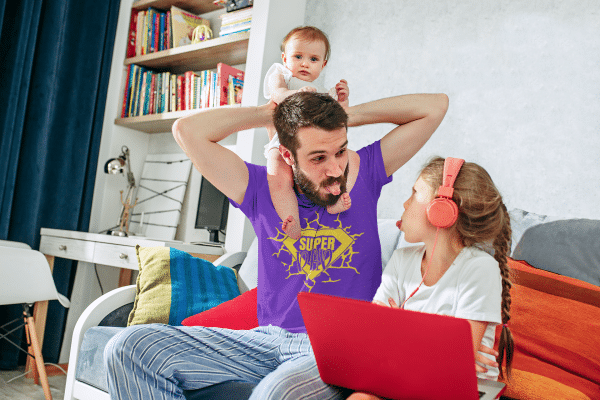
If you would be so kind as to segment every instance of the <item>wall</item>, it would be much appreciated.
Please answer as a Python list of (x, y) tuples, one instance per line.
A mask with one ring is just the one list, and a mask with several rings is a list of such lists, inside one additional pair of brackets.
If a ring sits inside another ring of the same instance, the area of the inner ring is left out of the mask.
[[(486, 168), (500, 189), (509, 208), (516, 207), (541, 214), (600, 219), (600, 186), (596, 183), (600, 170), (600, 69), (600, 12), (595, 1), (537, 1), (515, 0), (501, 2), (489, 0), (415, 1), (382, 0), (375, 2), (356, 0), (307, 0), (305, 23), (322, 29), (329, 35), (333, 55), (324, 71), (324, 83), (330, 87), (343, 78), (349, 81), (351, 105), (391, 95), (424, 92), (444, 92), (450, 97), (450, 108), (440, 128), (419, 154), (394, 175), (394, 181), (385, 188), (379, 206), (380, 217), (398, 217), (421, 166), (432, 155), (461, 157), (478, 163)], [(356, 149), (381, 137), (389, 129), (385, 126), (351, 128), (349, 135), (350, 147)]]

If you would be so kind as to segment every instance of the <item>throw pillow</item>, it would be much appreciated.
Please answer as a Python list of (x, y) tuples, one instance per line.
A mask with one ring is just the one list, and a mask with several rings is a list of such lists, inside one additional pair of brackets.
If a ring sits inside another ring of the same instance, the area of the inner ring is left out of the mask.
[(198, 326), (245, 330), (253, 329), (258, 326), (257, 313), (257, 289), (255, 288), (235, 298), (208, 310), (187, 318), (183, 320), (182, 325), (187, 326)]
[(194, 257), (187, 253), (179, 250), (167, 247), (146, 247), (136, 246), (139, 266), (139, 273), (136, 285), (136, 294), (133, 307), (128, 320), (128, 326), (138, 324), (161, 323), (173, 325), (181, 325), (182, 320), (189, 316), (209, 309), (233, 298), (240, 295), (234, 270), (223, 266), (216, 266), (208, 261)]
[[(515, 343), (515, 351), (513, 359), (513, 369), (520, 372), (509, 382), (505, 395), (512, 398), (537, 399), (531, 380), (537, 376), (536, 380), (545, 385), (555, 382), (550, 389), (555, 395), (551, 398), (562, 399), (572, 398), (572, 393), (562, 390), (566, 387), (574, 389), (593, 399), (600, 398), (600, 325), (600, 288), (585, 282), (534, 268), (525, 263), (509, 259), (509, 266), (513, 272), (513, 286), (511, 290), (511, 318), (508, 324), (513, 334)], [(500, 330), (498, 327), (496, 339), (497, 344)], [(531, 396), (523, 396), (526, 391)], [(529, 373), (526, 378), (523, 372)]]

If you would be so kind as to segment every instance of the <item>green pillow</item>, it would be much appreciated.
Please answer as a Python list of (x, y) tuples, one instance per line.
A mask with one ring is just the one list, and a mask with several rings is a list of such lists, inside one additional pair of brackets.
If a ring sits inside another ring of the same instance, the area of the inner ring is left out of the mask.
[(167, 247), (142, 247), (138, 245), (136, 249), (139, 266), (139, 273), (136, 285), (136, 294), (133, 308), (128, 319), (128, 326), (140, 324), (159, 323), (174, 325), (180, 325), (183, 319), (209, 309), (224, 302), (234, 298), (240, 294), (235, 271), (227, 267), (214, 265), (208, 261), (194, 257), (187, 253), (179, 250)]

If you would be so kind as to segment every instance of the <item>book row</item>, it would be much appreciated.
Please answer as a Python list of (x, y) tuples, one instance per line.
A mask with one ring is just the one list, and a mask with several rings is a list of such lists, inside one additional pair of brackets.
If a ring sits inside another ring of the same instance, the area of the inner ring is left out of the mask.
[(121, 113), (121, 118), (178, 111), (230, 105), (241, 104), (243, 90), (244, 72), (238, 69), (223, 63), (218, 63), (216, 70), (188, 71), (182, 74), (176, 74), (169, 72), (158, 72), (133, 64), (126, 67), (126, 72)]
[(151, 53), (185, 45), (192, 43), (192, 34), (195, 28), (200, 25), (204, 25), (210, 29), (210, 21), (192, 13), (179, 8), (175, 6), (171, 6), (170, 10), (164, 11), (152, 8), (145, 10), (140, 10), (132, 9), (130, 23), (128, 44), (126, 52), (127, 58)]
[(243, 9), (223, 14), (220, 16), (221, 22), (221, 26), (219, 34), (221, 37), (243, 32), (249, 31), (251, 27), (252, 17), (252, 7), (248, 7)]

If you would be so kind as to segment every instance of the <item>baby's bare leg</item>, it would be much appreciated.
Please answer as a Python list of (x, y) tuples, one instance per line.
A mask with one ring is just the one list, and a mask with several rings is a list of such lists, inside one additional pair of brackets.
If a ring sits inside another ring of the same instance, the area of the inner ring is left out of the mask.
[(297, 240), (301, 237), (301, 230), (297, 198), (293, 188), (293, 181), (292, 170), (290, 166), (286, 164), (281, 155), (277, 149), (271, 149), (268, 154), (267, 163), (267, 175), (271, 197), (274, 207), (282, 221), (282, 230), (290, 237)]
[(357, 177), (360, 164), (360, 158), (356, 152), (349, 150), (349, 170), (346, 188), (346, 192), (342, 194), (338, 200), (334, 205), (327, 207), (328, 213), (332, 214), (336, 214), (348, 210), (351, 206), (351, 199), (349, 194), (353, 187), (356, 182)]

